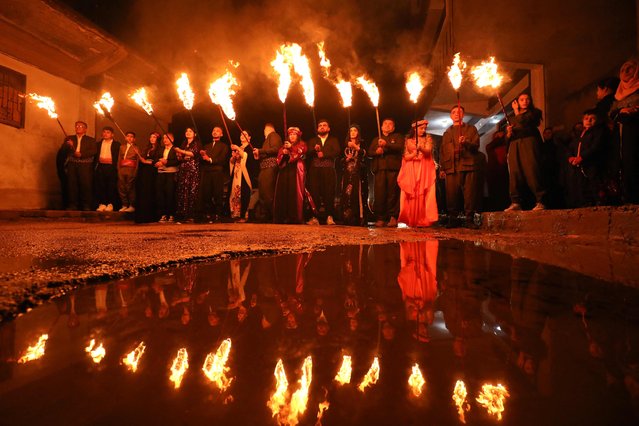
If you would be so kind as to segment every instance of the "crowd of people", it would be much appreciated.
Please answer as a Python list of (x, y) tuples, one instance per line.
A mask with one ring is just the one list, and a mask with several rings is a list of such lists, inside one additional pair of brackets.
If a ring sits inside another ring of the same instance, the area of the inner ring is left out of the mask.
[(56, 160), (66, 209), (133, 212), (137, 222), (215, 222), (224, 220), (319, 225), (369, 225), (396, 228), (400, 222), (410, 227), (427, 227), (439, 222), (449, 227), (464, 226), (476, 229), (481, 210), (538, 210), (639, 202), (639, 63), (633, 59), (622, 66), (619, 78), (608, 78), (597, 83), (597, 104), (586, 112), (568, 135), (555, 134), (550, 126), (541, 133), (542, 115), (529, 93), (521, 93), (512, 103), (512, 114), (486, 147), (487, 157), (480, 149), (478, 129), (464, 121), (465, 108), (458, 104), (449, 111), (453, 124), (437, 139), (427, 134), (427, 120), (415, 121), (406, 135), (396, 131), (394, 119), (383, 119), (379, 136), (366, 144), (360, 126), (352, 123), (343, 142), (332, 134), (329, 121), (321, 118), (317, 123), (316, 134), (305, 141), (299, 127), (289, 127), (283, 140), (270, 122), (264, 126), (264, 143), (254, 146), (249, 132), (242, 132), (239, 145), (229, 144), (220, 126), (213, 129), (211, 142), (204, 146), (195, 128), (187, 128), (179, 145), (172, 134), (151, 133), (144, 149), (137, 145), (135, 132), (125, 132), (125, 143), (115, 141), (113, 128), (104, 126), (100, 142), (86, 135), (88, 125), (80, 121), (75, 124), (75, 134), (64, 141)]

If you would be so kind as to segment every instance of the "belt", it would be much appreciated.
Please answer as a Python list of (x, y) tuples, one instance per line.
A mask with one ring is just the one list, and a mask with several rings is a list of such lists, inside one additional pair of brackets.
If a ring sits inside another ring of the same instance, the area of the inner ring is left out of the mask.
[(277, 158), (275, 157), (270, 157), (263, 159), (260, 163), (260, 169), (264, 169), (268, 168), (277, 167)]

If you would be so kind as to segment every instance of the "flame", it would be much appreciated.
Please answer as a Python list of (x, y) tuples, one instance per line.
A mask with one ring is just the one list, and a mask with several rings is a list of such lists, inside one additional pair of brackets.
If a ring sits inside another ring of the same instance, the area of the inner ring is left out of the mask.
[(453, 63), (449, 69), (448, 74), (449, 79), (453, 88), (458, 91), (461, 85), (463, 74), (467, 66), (466, 62), (462, 61), (460, 57), (460, 53), (459, 52), (454, 55)]
[(146, 90), (145, 88), (140, 88), (130, 95), (130, 98), (144, 109), (148, 115), (152, 115), (153, 111), (152, 105), (148, 102)]
[(378, 357), (375, 357), (371, 366), (359, 385), (358, 388), (360, 391), (364, 392), (365, 388), (371, 385), (376, 383), (379, 378), (380, 369)]
[(274, 373), (276, 380), (276, 389), (267, 403), (267, 406), (271, 409), (273, 418), (274, 417), (279, 414), (282, 409), (286, 406), (286, 399), (288, 392), (288, 382), (284, 368), (283, 361), (279, 358)]
[(122, 359), (122, 363), (126, 366), (128, 370), (134, 373), (137, 371), (139, 361), (141, 358), (146, 348), (144, 342), (140, 342), (136, 348), (128, 354)]
[(425, 86), (423, 79), (417, 71), (414, 71), (408, 74), (407, 79), (405, 86), (409, 93), (411, 102), (417, 103), (420, 95)]
[(110, 92), (106, 92), (102, 94), (100, 99), (93, 104), (94, 107), (98, 113), (103, 116), (105, 115), (105, 111), (110, 113), (112, 108), (114, 104), (114, 100)]
[(48, 334), (42, 334), (39, 338), (37, 343), (33, 346), (29, 346), (23, 355), (18, 359), (17, 363), (24, 363), (32, 361), (40, 358), (45, 355), (45, 350), (46, 342), (48, 339)]
[(339, 79), (335, 85), (337, 88), (341, 96), (343, 105), (346, 109), (347, 108), (352, 106), (352, 86), (350, 82)]
[(211, 83), (209, 90), (209, 95), (213, 103), (220, 105), (227, 117), (231, 120), (235, 120), (236, 114), (233, 107), (232, 96), (236, 93), (235, 88), (239, 86), (237, 81), (231, 72), (227, 70), (223, 76)]
[(328, 77), (330, 73), (331, 62), (330, 61), (326, 56), (326, 54), (324, 50), (324, 41), (320, 41), (322, 42), (317, 43), (319, 57), (320, 59), (320, 65), (325, 73), (325, 77)]
[(176, 357), (173, 361), (172, 365), (170, 369), (171, 373), (170, 379), (174, 384), (176, 390), (180, 387), (184, 375), (189, 368), (188, 359), (188, 354), (186, 348), (180, 348), (177, 353)]
[(35, 93), (31, 93), (26, 95), (31, 99), (37, 102), (36, 106), (41, 109), (45, 109), (50, 117), (50, 118), (57, 119), (58, 115), (55, 110), (55, 104), (52, 98), (44, 96), (40, 96)]
[(300, 385), (299, 389), (292, 395), (290, 403), (290, 411), (288, 417), (288, 423), (291, 425), (297, 425), (299, 418), (306, 410), (308, 401), (309, 391), (312, 379), (312, 360), (311, 356), (307, 356), (303, 362), (301, 379), (299, 380)]
[(308, 58), (302, 54), (300, 45), (293, 44), (293, 69), (301, 78), (301, 86), (302, 84), (305, 99), (308, 105), (312, 107), (314, 104), (315, 97), (314, 88), (314, 84), (312, 79), (310, 67)]
[(96, 345), (95, 339), (91, 339), (89, 346), (85, 347), (85, 351), (89, 354), (92, 359), (94, 363), (99, 364), (105, 356), (106, 354), (105, 348), (104, 348), (102, 343)]
[(226, 366), (229, 356), (231, 348), (231, 339), (226, 339), (219, 346), (215, 354), (211, 353), (208, 354), (203, 365), (202, 370), (207, 378), (212, 382), (214, 382), (221, 391), (226, 390), (231, 383), (233, 379), (226, 376), (226, 374), (230, 368)]
[(178, 95), (184, 106), (187, 110), (191, 110), (193, 108), (195, 95), (191, 88), (189, 79), (187, 73), (181, 73), (180, 78), (176, 81), (177, 87), (177, 91)]
[(351, 356), (345, 355), (344, 354), (342, 363), (340, 368), (337, 374), (334, 379), (337, 382), (342, 385), (350, 383), (351, 379), (352, 369), (352, 361)]
[(286, 99), (292, 81), (291, 72), (291, 63), (287, 60), (285, 46), (282, 45), (276, 55), (276, 57), (271, 63), (271, 65), (278, 76), (279, 80), (278, 89), (278, 96), (282, 103), (284, 103)]
[(498, 73), (498, 66), (495, 62), (495, 58), (491, 56), (488, 62), (484, 61), (479, 65), (472, 68), (471, 71), (476, 85), (481, 88), (489, 86), (495, 89), (501, 85), (504, 77)]
[(329, 401), (324, 401), (318, 404), (318, 411), (317, 418), (315, 426), (321, 426), (321, 420), (325, 411), (327, 411), (330, 405)]
[(240, 64), (239, 62), (235, 62), (231, 60), (228, 61), (228, 62), (230, 66), (232, 66), (233, 68), (237, 68), (241, 65)]
[(476, 401), (484, 407), (490, 415), (496, 416), (498, 420), (502, 420), (502, 414), (505, 409), (504, 404), (506, 398), (510, 396), (508, 390), (503, 385), (499, 384), (496, 386), (489, 384), (484, 384), (482, 387), (482, 391), (476, 399)]
[(426, 382), (422, 374), (418, 364), (416, 363), (412, 368), (412, 372), (408, 380), (409, 385), (414, 396), (418, 397), (422, 394), (423, 388)]
[(373, 105), (377, 108), (379, 103), (379, 90), (375, 83), (367, 79), (363, 76), (359, 76), (356, 80), (358, 86), (367, 93)]
[(470, 406), (467, 401), (467, 397), (468, 393), (465, 384), (462, 380), (458, 380), (455, 385), (452, 397), (457, 409), (461, 423), (466, 423), (465, 416), (465, 412), (470, 411)]

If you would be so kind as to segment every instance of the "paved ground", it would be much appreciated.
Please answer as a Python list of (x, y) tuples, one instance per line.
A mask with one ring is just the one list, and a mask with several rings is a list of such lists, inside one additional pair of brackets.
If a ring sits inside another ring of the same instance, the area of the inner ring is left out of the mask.
[(254, 256), (315, 250), (331, 245), (374, 244), (435, 238), (451, 238), (474, 241), (477, 245), (573, 270), (584, 274), (639, 287), (639, 218), (637, 208), (583, 209), (576, 211), (523, 212), (515, 215), (485, 214), (483, 230), (433, 228), (427, 229), (380, 229), (337, 226), (326, 227), (244, 224), (187, 225), (165, 224), (134, 225), (123, 216), (113, 215), (107, 219), (92, 212), (68, 216), (58, 213), (28, 214), (2, 213), (0, 224), (0, 319), (11, 317), (51, 297), (67, 291), (81, 284), (125, 277), (193, 261), (222, 259), (234, 256)]

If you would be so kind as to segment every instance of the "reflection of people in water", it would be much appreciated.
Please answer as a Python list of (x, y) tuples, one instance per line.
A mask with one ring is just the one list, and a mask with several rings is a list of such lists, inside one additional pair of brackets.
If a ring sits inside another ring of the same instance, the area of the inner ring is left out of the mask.
[(428, 326), (433, 323), (433, 303), (437, 294), (436, 267), (439, 241), (433, 240), (416, 242), (404, 242), (400, 243), (401, 268), (397, 278), (398, 283), (402, 291), (406, 318), (409, 322), (415, 324), (416, 329), (412, 336), (417, 340), (423, 342), (429, 342)]
[(188, 265), (177, 270), (175, 274), (177, 289), (179, 293), (171, 302), (171, 307), (181, 307), (182, 311), (181, 310), (180, 320), (182, 324), (186, 326), (190, 323), (193, 307), (192, 293), (197, 279), (197, 265)]

